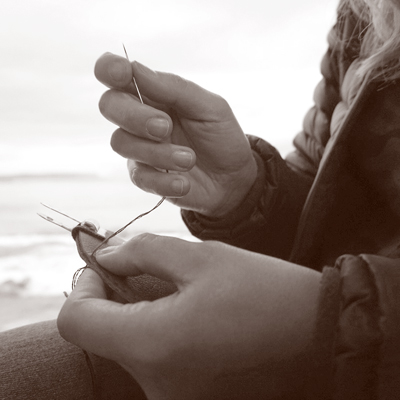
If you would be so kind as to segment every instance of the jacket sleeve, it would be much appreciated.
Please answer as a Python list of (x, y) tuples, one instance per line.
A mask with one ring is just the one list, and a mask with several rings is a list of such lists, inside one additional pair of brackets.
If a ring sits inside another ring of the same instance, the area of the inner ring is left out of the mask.
[(192, 211), (182, 210), (183, 219), (193, 235), (203, 240), (217, 240), (249, 250), (285, 259), (289, 256), (300, 214), (304, 203), (315, 176), (327, 142), (330, 136), (330, 123), (333, 111), (340, 100), (340, 84), (344, 74), (344, 66), (350, 65), (351, 55), (343, 59), (341, 47), (344, 31), (354, 32), (354, 26), (342, 22), (341, 17), (328, 36), (329, 47), (321, 63), (321, 71), (323, 78), (316, 88), (314, 94), (314, 107), (306, 114), (303, 125), (303, 129), (294, 139), (295, 151), (287, 156), (286, 160), (282, 159), (277, 150), (268, 143), (250, 135), (249, 140), (258, 165), (258, 176), (254, 185), (247, 197), (239, 207), (224, 218), (218, 220), (205, 217)]
[(307, 399), (354, 400), (400, 399), (400, 258), (395, 259), (373, 255), (362, 255), (358, 256), (344, 255), (338, 259), (334, 268), (326, 267), (323, 272), (316, 329), (314, 340), (314, 349), (310, 379), (308, 383)]

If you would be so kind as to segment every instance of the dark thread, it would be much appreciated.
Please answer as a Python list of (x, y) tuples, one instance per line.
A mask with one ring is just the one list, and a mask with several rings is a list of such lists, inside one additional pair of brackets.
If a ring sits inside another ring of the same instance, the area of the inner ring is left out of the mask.
[(86, 351), (82, 349), (83, 352), (90, 372), (91, 378), (92, 387), (93, 395), (94, 400), (100, 400), (100, 393), (99, 389), (96, 384), (96, 377), (93, 365), (89, 355)]
[(139, 219), (147, 215), (153, 211), (157, 208), (163, 203), (166, 198), (167, 197), (163, 197), (152, 209), (146, 212), (141, 214), (132, 220), (124, 226), (105, 239), (96, 247), (92, 253), (92, 256), (94, 256), (98, 249), (109, 241), (110, 239), (114, 237), (120, 233), (133, 223)]
[(79, 278), (84, 270), (89, 267), (87, 266), (87, 264), (86, 266), (80, 268), (76, 271), (75, 272), (72, 279), (72, 289), (73, 291), (75, 287), (78, 282)]
[[(152, 209), (148, 211), (143, 213), (136, 217), (124, 226), (119, 229), (111, 235), (103, 240), (94, 250), (91, 255), (95, 255), (96, 251), (102, 246), (107, 243), (110, 239), (114, 237), (120, 233), (133, 223), (139, 219), (147, 215), (153, 211), (157, 208), (163, 203), (166, 198), (167, 197), (162, 197), (162, 198)], [(82, 273), (88, 267), (86, 264), (86, 266), (78, 269), (74, 274), (72, 280), (72, 290), (74, 289)]]

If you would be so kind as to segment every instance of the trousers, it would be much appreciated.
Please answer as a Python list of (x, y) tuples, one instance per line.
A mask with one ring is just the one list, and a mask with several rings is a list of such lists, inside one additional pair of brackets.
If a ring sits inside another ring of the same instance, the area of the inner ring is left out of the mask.
[(14, 329), (0, 333), (0, 400), (23, 400), (27, 399), (44, 400), (68, 400), (72, 399), (81, 400), (108, 400), (115, 399), (146, 400), (145, 395), (135, 380), (121, 367), (115, 362), (84, 352), (79, 348), (67, 342), (59, 335), (55, 321), (47, 321)]

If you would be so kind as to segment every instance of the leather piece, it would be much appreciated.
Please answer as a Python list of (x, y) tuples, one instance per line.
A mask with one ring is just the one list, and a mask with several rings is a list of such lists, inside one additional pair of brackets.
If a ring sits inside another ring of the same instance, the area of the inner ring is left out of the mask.
[[(94, 232), (82, 225), (78, 225), (72, 231), (72, 235), (77, 245), (78, 252), (81, 258), (86, 262), (87, 266), (97, 272), (107, 286), (117, 293), (128, 302), (133, 303), (144, 300), (151, 301), (167, 296), (177, 291), (176, 286), (169, 282), (164, 281), (147, 274), (143, 274), (138, 276), (132, 277), (119, 276), (103, 268), (96, 260), (92, 253), (104, 239), (102, 236)], [(106, 243), (103, 247), (108, 247)]]

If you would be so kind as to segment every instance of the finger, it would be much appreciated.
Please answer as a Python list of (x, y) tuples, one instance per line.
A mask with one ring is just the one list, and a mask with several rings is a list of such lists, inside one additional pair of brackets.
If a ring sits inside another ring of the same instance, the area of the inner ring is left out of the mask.
[(142, 139), (130, 134), (122, 129), (118, 129), (114, 133), (111, 139), (111, 146), (118, 154), (128, 159), (133, 159), (139, 162), (147, 164), (155, 168), (164, 169), (171, 171), (188, 171), (195, 165), (195, 152), (190, 148), (177, 145), (171, 143), (150, 141), (146, 139)]
[(130, 159), (128, 165), (131, 180), (136, 186), (146, 192), (171, 198), (184, 196), (188, 194), (190, 190), (190, 183), (188, 179), (185, 175), (179, 174), (172, 172), (168, 173), (157, 170), (145, 164), (136, 162)]
[(97, 79), (102, 83), (108, 87), (113, 88), (125, 89), (131, 85), (133, 76), (132, 68), (129, 62), (126, 58), (107, 52), (100, 57), (96, 62), (94, 72)]
[(92, 269), (87, 269), (81, 276), (78, 283), (73, 291), (64, 304), (57, 319), (57, 323), (60, 334), (64, 339), (84, 349), (103, 357), (117, 361), (121, 357), (120, 353), (127, 349), (122, 348), (121, 343), (130, 332), (126, 330), (127, 316), (133, 320), (136, 316), (140, 319), (139, 313), (150, 304), (147, 302), (141, 302), (133, 304), (122, 304), (110, 301), (105, 299), (104, 284), (99, 276)]
[(108, 291), (106, 286), (103, 281), (97, 273), (90, 268), (86, 268), (80, 276), (77, 285), (79, 284), (79, 290), (73, 290), (67, 299), (76, 301), (82, 298), (86, 298), (107, 299)]
[(135, 61), (131, 63), (134, 75), (143, 94), (150, 99), (158, 103), (163, 104), (175, 109), (185, 116), (196, 120), (219, 121), (223, 120), (225, 115), (228, 120), (232, 118), (232, 112), (227, 102), (221, 97), (203, 88), (192, 82), (173, 74), (154, 71)]
[(100, 100), (99, 105), (100, 111), (104, 117), (113, 123), (119, 126), (128, 132), (137, 136), (154, 140), (159, 141), (167, 138), (172, 131), (172, 121), (168, 114), (162, 111), (145, 104), (141, 104), (139, 100), (131, 94), (112, 89), (104, 93)]
[[(97, 79), (102, 83), (109, 88), (113, 88), (125, 91), (123, 92), (134, 94), (139, 101), (139, 96), (135, 85), (132, 80), (133, 78), (132, 66), (127, 59), (120, 56), (109, 53), (105, 53), (97, 60), (94, 71)], [(169, 109), (163, 105), (153, 101), (141, 93), (141, 96), (145, 104), (161, 110), (167, 113)]]
[(127, 276), (134, 276), (145, 273), (155, 276), (163, 280), (174, 282), (180, 288), (193, 279), (199, 269), (198, 266), (202, 264), (203, 256), (202, 252), (198, 244), (171, 237), (148, 234), (143, 234), (135, 237), (121, 245), (113, 247), (111, 251), (108, 248), (106, 252), (99, 251), (96, 255), (96, 260), (105, 268), (116, 274)]
[(225, 100), (219, 96), (195, 84), (176, 75), (162, 72), (156, 72), (135, 61), (130, 64), (127, 59), (110, 53), (106, 53), (97, 60), (95, 67), (95, 75), (100, 82), (111, 88), (123, 89), (128, 92), (137, 94), (132, 81), (134, 75), (142, 95), (152, 101), (175, 108), (187, 117), (212, 121), (214, 115), (216, 120), (220, 121), (225, 111), (228, 118), (231, 118), (231, 112), (230, 108)]

